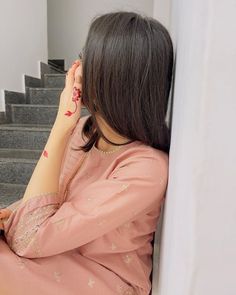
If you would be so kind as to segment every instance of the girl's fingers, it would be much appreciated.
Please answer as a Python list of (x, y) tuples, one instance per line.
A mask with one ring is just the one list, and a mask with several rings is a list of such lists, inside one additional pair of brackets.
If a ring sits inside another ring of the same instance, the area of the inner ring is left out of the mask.
[(4, 230), (4, 226), (3, 222), (5, 218), (1, 218), (0, 221), (0, 230)]
[(9, 217), (9, 216), (11, 213), (12, 212), (8, 209), (1, 209), (0, 212), (0, 218), (3, 219)]
[(3, 208), (2, 210), (1, 208), (0, 213), (0, 220), (2, 217), (2, 219), (6, 217), (6, 213)]
[(4, 223), (8, 220), (2, 220), (4, 221), (0, 220), (0, 230), (5, 230), (4, 225)]
[(78, 67), (77, 67), (75, 71), (74, 78), (74, 86), (75, 86), (81, 90), (82, 92), (82, 66)]
[(80, 60), (76, 61), (68, 71), (66, 77), (66, 86), (71, 87), (73, 86), (74, 80), (74, 75), (77, 68), (80, 64), (80, 61), (78, 61)]
[(77, 67), (74, 74), (75, 76), (75, 82), (79, 84), (82, 84), (83, 68), (81, 63), (81, 66)]

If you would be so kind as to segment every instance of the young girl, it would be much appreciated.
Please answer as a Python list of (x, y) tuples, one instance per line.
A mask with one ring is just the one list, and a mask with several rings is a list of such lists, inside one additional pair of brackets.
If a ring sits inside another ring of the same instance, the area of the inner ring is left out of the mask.
[[(61, 295), (85, 295), (100, 294), (104, 295), (127, 294), (147, 295), (151, 292), (152, 250), (153, 235), (156, 229), (168, 182), (168, 158), (170, 139), (169, 131), (165, 121), (172, 74), (173, 58), (172, 42), (168, 32), (157, 20), (142, 16), (136, 13), (123, 11), (104, 14), (95, 18), (91, 24), (81, 59), (76, 61), (68, 71), (64, 90), (61, 94), (57, 116), (45, 147), (32, 175), (22, 199), (8, 207), (0, 211), (1, 227), (4, 231), (0, 241), (0, 295), (21, 295), (25, 294), (44, 295), (54, 294)], [(83, 104), (91, 114), (81, 117), (81, 104)]]

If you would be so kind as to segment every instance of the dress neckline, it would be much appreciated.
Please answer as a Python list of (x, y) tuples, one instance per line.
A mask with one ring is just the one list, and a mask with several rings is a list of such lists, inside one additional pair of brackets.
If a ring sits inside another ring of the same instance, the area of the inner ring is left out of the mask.
[(101, 150), (96, 147), (96, 140), (94, 143), (91, 149), (91, 151), (93, 151), (97, 154), (99, 154), (103, 156), (108, 156), (115, 155), (128, 149), (133, 146), (138, 145), (136, 144), (140, 144), (140, 141), (135, 140), (131, 142), (124, 145), (121, 145), (120, 148), (116, 149), (112, 151), (105, 151)]

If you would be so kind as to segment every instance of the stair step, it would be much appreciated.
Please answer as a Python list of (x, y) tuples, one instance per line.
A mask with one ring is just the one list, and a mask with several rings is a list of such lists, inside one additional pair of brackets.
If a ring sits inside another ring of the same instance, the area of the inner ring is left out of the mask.
[(17, 201), (23, 197), (25, 190), (27, 185), (19, 184), (1, 183), (0, 184), (0, 208), (8, 207), (11, 204)]
[(50, 133), (52, 127), (34, 126), (26, 124), (17, 124), (19, 125), (11, 126), (14, 124), (3, 124), (1, 125), (0, 126), (0, 148), (13, 148), (13, 147), (17, 149), (33, 149), (42, 150), (44, 147), (46, 143)]
[(47, 129), (50, 130), (52, 128), (53, 124), (32, 124), (16, 123), (3, 123), (5, 124), (0, 124), (0, 128), (3, 127), (5, 127), (2, 129), (12, 129), (13, 127), (17, 129), (18, 127), (21, 128), (23, 127), (28, 129), (35, 128)]
[[(58, 110), (58, 106), (52, 105), (41, 105), (19, 104), (11, 104), (10, 106), (11, 110), (12, 122), (14, 123), (33, 124), (37, 124), (52, 125), (55, 121)], [(88, 113), (87, 109), (85, 107), (81, 107), (81, 116), (87, 115)]]
[(52, 105), (41, 105), (21, 104), (11, 104), (11, 111), (12, 121), (13, 123), (36, 124), (53, 124), (56, 118), (57, 113), (58, 109), (58, 106)]
[(0, 182), (9, 183), (22, 184), (26, 184), (29, 182), (30, 178), (42, 152), (42, 150), (15, 149), (0, 149)]
[(50, 105), (59, 105), (60, 97), (61, 93), (63, 90), (63, 88), (36, 88), (26, 87), (26, 99), (27, 103), (31, 104)]
[[(31, 177), (47, 141), (57, 113), (61, 93), (65, 87), (66, 72), (44, 63), (40, 62), (41, 79), (26, 75), (24, 75), (25, 89), (26, 94), (9, 91), (5, 91), (6, 109), (8, 114), (4, 124), (0, 124), (0, 207), (6, 207), (23, 197), (27, 185)], [(82, 106), (81, 116), (87, 115), (88, 111)]]
[(65, 86), (65, 81), (66, 75), (64, 74), (44, 74), (43, 83), (44, 87), (51, 88), (64, 88)]
[(6, 160), (17, 159), (33, 159), (37, 160), (39, 159), (42, 152), (42, 150), (38, 150), (20, 149), (15, 149), (11, 148), (8, 149), (0, 148), (0, 161)]
[(32, 159), (23, 159), (13, 158), (9, 159), (7, 158), (5, 159), (0, 159), (0, 183), (4, 183), (23, 184), (28, 184), (38, 160)]

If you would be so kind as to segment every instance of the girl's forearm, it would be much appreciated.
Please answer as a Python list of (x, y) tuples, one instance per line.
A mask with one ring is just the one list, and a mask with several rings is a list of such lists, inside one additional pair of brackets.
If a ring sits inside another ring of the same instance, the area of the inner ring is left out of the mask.
[[(44, 149), (48, 155), (48, 157), (42, 153), (33, 172), (22, 199), (22, 203), (41, 194), (50, 193), (59, 193), (59, 180), (63, 155), (72, 131), (75, 127), (79, 120), (81, 112), (81, 83), (76, 82), (76, 78), (80, 73), (82, 76), (82, 63), (77, 59), (72, 66), (67, 72), (65, 83), (65, 87), (60, 96), (59, 106), (57, 116)], [(80, 70), (75, 78), (75, 70), (79, 67)], [(75, 103), (77, 112), (71, 112), (74, 108)]]
[(58, 127), (55, 122), (52, 128), (47, 142), (44, 148), (49, 156), (45, 157), (42, 152), (40, 157), (34, 170), (30, 180), (26, 188), (22, 201), (23, 202), (36, 196), (40, 194), (51, 192), (58, 192), (59, 188), (59, 180), (61, 164), (63, 155), (68, 141), (70, 136), (71, 132), (70, 130), (63, 131), (63, 129)]

